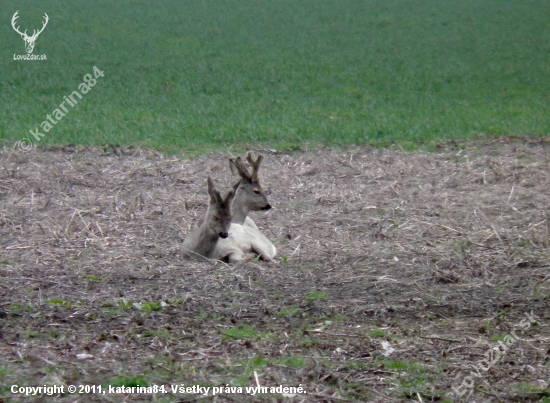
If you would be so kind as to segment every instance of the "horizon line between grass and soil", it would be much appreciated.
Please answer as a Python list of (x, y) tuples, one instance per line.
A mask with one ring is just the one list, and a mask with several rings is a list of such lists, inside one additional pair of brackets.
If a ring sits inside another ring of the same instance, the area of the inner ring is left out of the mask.
[(405, 152), (417, 151), (434, 152), (450, 149), (456, 149), (479, 146), (489, 143), (507, 143), (511, 141), (524, 140), (530, 142), (540, 142), (544, 143), (550, 141), (550, 135), (513, 135), (477, 134), (468, 136), (463, 136), (456, 138), (439, 138), (416, 142), (402, 139), (393, 141), (385, 140), (371, 141), (363, 143), (339, 142), (331, 143), (309, 142), (285, 142), (273, 143), (263, 142), (246, 144), (242, 143), (228, 144), (191, 144), (186, 147), (171, 146), (164, 144), (138, 144), (114, 143), (98, 144), (70, 143), (54, 145), (35, 144), (26, 149), (21, 149), (20, 142), (10, 142), (4, 141), (3, 149), (12, 149), (22, 153), (35, 149), (51, 151), (52, 150), (75, 150), (82, 151), (86, 149), (101, 149), (105, 152), (113, 152), (120, 155), (139, 149), (147, 149), (159, 152), (166, 155), (177, 155), (186, 154), (194, 156), (215, 152), (229, 152), (238, 153), (253, 150), (275, 153), (280, 152), (284, 153), (305, 152), (325, 148), (330, 148), (344, 151), (356, 148), (383, 148), (399, 150)]

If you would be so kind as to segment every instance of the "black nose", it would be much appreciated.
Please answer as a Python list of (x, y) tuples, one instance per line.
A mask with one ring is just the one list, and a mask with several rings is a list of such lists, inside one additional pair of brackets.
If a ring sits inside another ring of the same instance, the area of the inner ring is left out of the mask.
[(228, 233), (226, 232), (221, 232), (220, 231), (219, 236), (224, 239), (228, 237)]
[(261, 209), (266, 211), (272, 208), (270, 204), (267, 204), (266, 206)]

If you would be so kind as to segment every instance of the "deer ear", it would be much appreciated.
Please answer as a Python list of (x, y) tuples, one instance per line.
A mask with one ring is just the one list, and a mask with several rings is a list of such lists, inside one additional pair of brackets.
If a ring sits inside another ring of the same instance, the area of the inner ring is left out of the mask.
[(235, 191), (232, 189), (230, 189), (226, 194), (224, 200), (224, 204), (229, 205), (230, 205), (235, 195)]
[(208, 191), (210, 198), (212, 202), (216, 202), (218, 200), (217, 197), (219, 197), (219, 192), (216, 191), (214, 184), (210, 176), (207, 179), (208, 187)]
[(229, 160), (229, 164), (231, 172), (233, 175), (237, 175), (239, 174), (238, 169), (236, 166), (235, 160), (234, 158), (230, 158)]

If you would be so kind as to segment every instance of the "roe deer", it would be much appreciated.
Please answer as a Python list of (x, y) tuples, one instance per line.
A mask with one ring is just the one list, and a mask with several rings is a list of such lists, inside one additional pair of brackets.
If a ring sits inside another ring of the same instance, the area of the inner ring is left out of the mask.
[(213, 255), (215, 259), (226, 261), (230, 263), (234, 263), (260, 256), (263, 261), (269, 262), (276, 256), (276, 248), (257, 228), (246, 225), (241, 225), (232, 223), (230, 227), (228, 239), (220, 239), (215, 248)]
[(230, 167), (233, 174), (237, 174), (242, 178), (235, 184), (236, 194), (232, 206), (233, 216), (228, 238), (221, 240), (217, 245), (214, 254), (217, 259), (226, 260), (231, 263), (254, 257), (258, 255), (265, 261), (270, 261), (276, 256), (276, 248), (259, 230), (252, 219), (248, 217), (249, 211), (269, 210), (271, 207), (260, 185), (258, 175), (259, 166), (262, 160), (261, 154), (255, 161), (249, 152), (246, 158), (252, 168), (251, 174), (240, 158), (230, 159)]
[(213, 257), (217, 245), (219, 240), (228, 238), (228, 233), (231, 223), (232, 216), (231, 211), (231, 205), (235, 195), (235, 188), (228, 191), (223, 199), (220, 194), (216, 189), (212, 180), (209, 176), (208, 179), (208, 191), (210, 198), (209, 206), (203, 219), (198, 228), (188, 233), (184, 240), (183, 245), (184, 252), (187, 256), (202, 259)]
[(232, 208), (233, 214), (232, 223), (243, 225), (250, 211), (270, 210), (271, 207), (259, 183), (258, 172), (263, 156), (259, 155), (255, 161), (250, 153), (248, 153), (247, 160), (250, 164), (252, 168), (252, 173), (250, 173), (239, 156), (235, 159), (231, 158), (229, 161), (231, 171), (235, 175), (239, 174), (240, 178), (233, 203)]

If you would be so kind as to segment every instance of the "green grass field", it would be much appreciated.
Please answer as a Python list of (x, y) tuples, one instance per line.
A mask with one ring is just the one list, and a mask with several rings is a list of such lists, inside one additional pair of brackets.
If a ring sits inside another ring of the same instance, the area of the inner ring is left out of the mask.
[[(2, 48), (0, 55), (0, 143), (8, 146), (25, 137), (40, 145), (85, 144), (141, 145), (167, 151), (212, 149), (263, 143), (275, 147), (288, 148), (320, 144), (417, 144), (439, 139), (462, 138), (482, 133), (489, 135), (522, 134), (544, 135), (550, 132), (550, 3), (545, 0), (428, 0), (421, 2), (398, 0), (341, 0), (265, 1), (222, 0), (188, 1), (166, 0), (152, 5), (147, 1), (39, 2), (6, 0), (0, 4)], [(95, 85), (48, 133), (38, 142), (29, 134), (80, 85), (85, 74), (91, 73), (94, 65), (104, 72)], [(51, 17), (48, 26), (37, 39), (34, 54), (47, 54), (47, 61), (15, 61), (13, 54), (25, 54), (24, 42), (9, 24), (16, 9), (22, 29), (39, 28), (44, 11)]]

